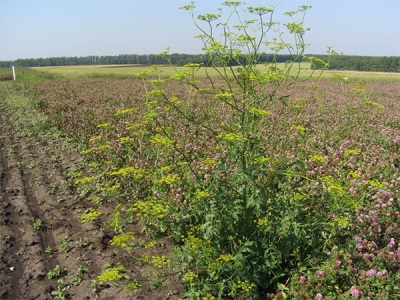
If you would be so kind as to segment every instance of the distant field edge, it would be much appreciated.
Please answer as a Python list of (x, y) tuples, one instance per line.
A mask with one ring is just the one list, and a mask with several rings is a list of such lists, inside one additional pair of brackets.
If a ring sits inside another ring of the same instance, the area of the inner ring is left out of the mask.
[[(88, 65), (66, 66), (56, 66), (36, 67), (32, 67), (32, 69), (40, 71), (47, 72), (69, 78), (80, 77), (133, 77), (139, 73), (150, 69), (152, 65), (134, 64), (111, 64), (107, 65)], [(335, 78), (334, 74), (342, 74), (347, 76), (351, 80), (364, 80), (368, 81), (375, 80), (396, 81), (400, 81), (400, 73), (388, 72), (355, 71), (345, 70), (326, 70), (321, 77), (321, 79), (326, 79)], [(180, 70), (186, 67), (178, 66), (160, 65), (165, 76), (169, 76), (174, 74), (176, 70)], [(305, 63), (300, 65), (301, 72), (305, 77), (313, 71), (309, 69), (309, 64)], [(268, 66), (263, 65), (259, 65), (260, 72), (261, 71), (267, 70)], [(200, 69), (197, 76), (205, 76), (205, 73)], [(315, 73), (321, 72), (317, 70)]]

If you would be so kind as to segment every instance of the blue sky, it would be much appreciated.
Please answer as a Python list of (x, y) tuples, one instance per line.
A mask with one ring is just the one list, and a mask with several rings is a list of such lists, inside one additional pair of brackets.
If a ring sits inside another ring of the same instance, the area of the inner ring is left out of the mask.
[[(103, 55), (160, 53), (169, 45), (171, 53), (201, 53), (201, 43), (192, 37), (200, 33), (193, 24), (189, 15), (178, 7), (188, 4), (191, 0), (0, 0), (0, 60), (12, 60), (20, 58)], [(312, 9), (307, 14), (305, 25), (311, 29), (305, 36), (305, 41), (311, 45), (306, 52), (314, 54), (325, 54), (327, 46), (332, 46), (336, 51), (351, 55), (384, 56), (400, 56), (400, 0), (282, 0), (277, 13), (295, 9), (301, 4), (312, 5)], [(223, 1), (205, 0), (197, 0), (196, 5), (199, 13), (217, 12), (217, 9)], [(252, 6), (269, 6), (278, 2), (277, 0), (248, 0), (243, 2)], [(275, 21), (287, 22), (280, 13)]]

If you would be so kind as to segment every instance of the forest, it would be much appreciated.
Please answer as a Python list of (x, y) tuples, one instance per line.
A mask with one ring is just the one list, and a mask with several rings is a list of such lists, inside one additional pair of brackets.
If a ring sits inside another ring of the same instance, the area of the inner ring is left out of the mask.
[[(204, 54), (185, 54), (173, 53), (165, 56), (161, 56), (154, 54), (147, 54), (143, 55), (135, 54), (128, 54), (100, 56), (62, 57), (39, 58), (19, 59), (12, 61), (0, 61), (0, 67), (7, 68), (12, 66), (27, 67), (62, 66), (87, 65), (129, 64), (151, 65), (156, 64), (170, 64), (181, 66), (190, 63), (202, 63), (208, 60)], [(311, 55), (329, 62), (328, 69), (333, 70), (367, 71), (376, 72), (400, 72), (400, 56), (384, 56), (380, 57), (366, 56), (342, 55), (337, 55), (328, 57), (328, 55)], [(263, 53), (259, 55), (258, 63), (277, 62), (284, 62), (293, 61), (294, 56), (282, 54), (277, 56), (270, 54)], [(237, 65), (238, 61), (232, 61), (231, 65)], [(316, 70), (319, 66), (313, 66)]]

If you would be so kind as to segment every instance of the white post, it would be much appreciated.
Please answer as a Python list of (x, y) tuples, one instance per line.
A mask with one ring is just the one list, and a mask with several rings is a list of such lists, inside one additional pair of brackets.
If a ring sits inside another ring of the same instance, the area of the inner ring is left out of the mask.
[(15, 82), (16, 79), (15, 70), (14, 66), (12, 66), (13, 79)]

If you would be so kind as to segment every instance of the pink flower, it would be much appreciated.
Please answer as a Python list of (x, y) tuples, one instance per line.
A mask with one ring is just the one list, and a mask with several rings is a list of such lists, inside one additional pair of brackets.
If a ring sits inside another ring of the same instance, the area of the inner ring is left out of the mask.
[(387, 246), (389, 247), (387, 248), (391, 248), (389, 249), (393, 248), (394, 244), (395, 246), (395, 240), (396, 239), (392, 238), (391, 239)]
[(321, 293), (317, 293), (315, 297), (315, 299), (323, 299), (323, 295)]
[(379, 248), (377, 244), (373, 241), (371, 242), (374, 248), (377, 249)]
[(382, 276), (386, 274), (388, 272), (386, 270), (382, 270), (384, 271), (377, 272), (377, 276)]
[(364, 274), (368, 277), (370, 277), (376, 274), (378, 272), (374, 269), (371, 269), (369, 270)]
[(355, 297), (360, 297), (360, 292), (356, 286), (352, 286), (350, 289), (351, 295)]
[(357, 249), (362, 249), (365, 247), (360, 243), (359, 242), (356, 246)]

